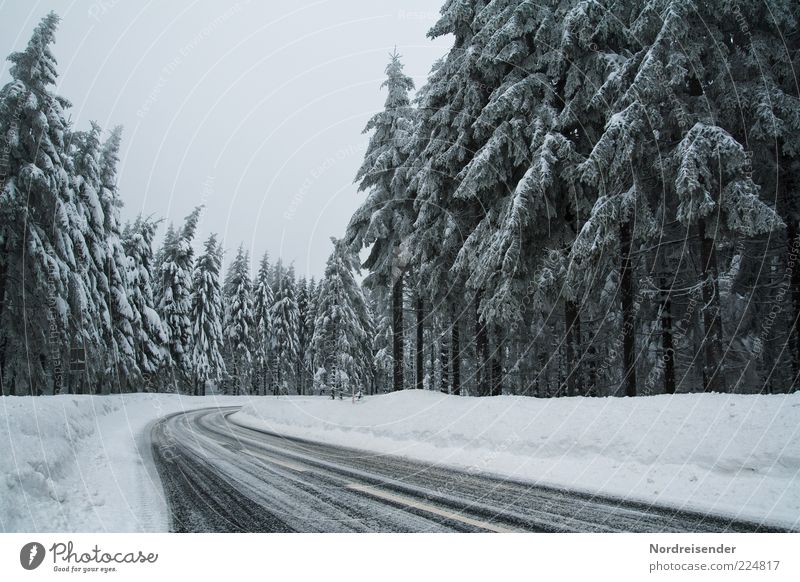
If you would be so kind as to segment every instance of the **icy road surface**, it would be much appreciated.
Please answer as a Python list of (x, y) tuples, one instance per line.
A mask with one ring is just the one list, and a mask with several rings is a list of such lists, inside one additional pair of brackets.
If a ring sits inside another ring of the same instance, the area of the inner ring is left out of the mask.
[(183, 532), (567, 532), (682, 532), (775, 531), (757, 524), (627, 502), (526, 484), (394, 457), (289, 438), (236, 425), (227, 419), (236, 409), (213, 408), (172, 414), (156, 422), (152, 430), (153, 454), (169, 504), (172, 531)]

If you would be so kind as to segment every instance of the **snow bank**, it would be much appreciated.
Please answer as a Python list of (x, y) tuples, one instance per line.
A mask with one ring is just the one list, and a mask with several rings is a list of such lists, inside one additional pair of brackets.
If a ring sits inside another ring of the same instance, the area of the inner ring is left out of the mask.
[(95, 396), (0, 397), (0, 530), (33, 532), (70, 531), (167, 531), (168, 519), (161, 486), (150, 458), (148, 425), (155, 419), (169, 413), (208, 406), (244, 403), (243, 399), (164, 395), (133, 394), (129, 395)]
[(262, 398), (229, 417), (240, 424), (292, 436), (401, 456), (538, 483), (768, 522), (800, 529), (800, 394), (767, 396), (704, 394), (626, 398), (576, 398), (538, 399), (522, 397), (468, 398), (414, 390), (367, 398), (357, 403), (305, 397)]

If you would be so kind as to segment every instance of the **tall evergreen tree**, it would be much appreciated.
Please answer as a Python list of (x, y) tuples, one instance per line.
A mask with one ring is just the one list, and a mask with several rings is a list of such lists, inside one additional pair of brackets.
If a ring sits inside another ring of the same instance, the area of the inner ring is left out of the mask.
[(108, 303), (113, 333), (108, 340), (113, 346), (109, 354), (112, 359), (106, 369), (106, 377), (110, 383), (115, 376), (118, 390), (135, 388), (142, 380), (141, 370), (137, 366), (135, 351), (134, 313), (129, 301), (130, 287), (127, 257), (123, 247), (119, 213), (121, 205), (117, 190), (117, 169), (122, 130), (120, 125), (113, 129), (103, 146), (99, 160), (100, 182), (100, 202), (103, 210), (106, 259), (103, 269), (107, 283)]
[(298, 355), (298, 340), (299, 314), (295, 294), (295, 283), (292, 269), (286, 269), (279, 260), (275, 269), (276, 276), (274, 294), (274, 302), (270, 311), (273, 333), (273, 346), (274, 368), (275, 374), (273, 388), (275, 394), (288, 393), (289, 384), (296, 369), (296, 363)]
[(309, 294), (308, 283), (305, 277), (301, 277), (297, 283), (298, 329), (298, 350), (296, 375), (298, 384), (297, 388), (299, 394), (304, 394), (310, 375), (306, 360), (308, 355), (313, 329), (309, 327), (309, 311), (311, 307)]
[(257, 390), (265, 395), (270, 382), (270, 368), (272, 361), (272, 323), (270, 311), (274, 301), (271, 283), (271, 271), (268, 254), (265, 253), (260, 262), (259, 269), (254, 282), (254, 331), (255, 335), (254, 342), (255, 359), (258, 369)]
[(394, 367), (392, 353), (392, 339), (393, 341), (391, 314), (391, 306), (381, 299), (381, 295), (373, 290), (365, 289), (374, 322), (374, 336), (372, 344), (374, 380), (375, 391), (382, 392), (390, 391), (393, 387), (393, 373)]
[(402, 170), (409, 154), (414, 127), (414, 111), (410, 104), (409, 93), (415, 88), (412, 79), (404, 74), (400, 55), (394, 52), (386, 69), (387, 78), (381, 86), (388, 91), (383, 111), (371, 118), (363, 132), (373, 132), (363, 163), (356, 176), (360, 191), (369, 190), (367, 198), (353, 216), (347, 228), (346, 241), (356, 253), (365, 247), (370, 247), (370, 254), (363, 266), (371, 271), (365, 281), (365, 285), (380, 289), (391, 289), (393, 335), (394, 391), (404, 388), (403, 369), (404, 336), (403, 325), (403, 283), (409, 260), (402, 241), (413, 225), (409, 219), (412, 202), (407, 193), (406, 173)]
[(101, 128), (93, 122), (89, 131), (70, 134), (71, 150), (71, 174), (76, 214), (72, 221), (71, 235), (74, 247), (75, 266), (70, 287), (71, 331), (71, 345), (86, 350), (87, 364), (84, 374), (70, 376), (68, 382), (82, 385), (73, 387), (79, 390), (83, 389), (83, 385), (98, 386), (108, 381), (107, 371), (112, 362), (114, 348), (111, 312), (108, 304), (109, 294), (108, 278), (105, 270), (108, 254), (105, 227), (105, 219), (101, 198), (101, 182), (99, 162)]
[(157, 388), (156, 376), (162, 363), (167, 345), (168, 339), (155, 305), (153, 285), (158, 281), (154, 271), (153, 243), (158, 222), (140, 216), (134, 223), (126, 228), (123, 238), (123, 242), (129, 265), (129, 282), (130, 294), (129, 298), (134, 315), (133, 321), (137, 364), (143, 375), (145, 390), (151, 391)]
[(311, 340), (314, 334), (319, 292), (319, 288), (314, 277), (311, 277), (307, 285), (307, 294), (308, 302), (305, 314), (305, 327), (308, 340), (303, 365), (305, 367), (307, 375), (312, 385), (316, 370), (314, 364), (315, 356)]
[(372, 318), (367, 302), (359, 285), (354, 278), (355, 261), (347, 247), (333, 238), (334, 249), (327, 263), (324, 278), (320, 284), (319, 299), (314, 335), (311, 341), (318, 365), (327, 371), (327, 385), (335, 392), (366, 392), (371, 383), (373, 327)]
[(679, 202), (677, 220), (688, 226), (696, 225), (700, 250), (700, 283), (704, 305), (702, 311), (704, 334), (704, 385), (706, 390), (727, 391), (722, 349), (723, 335), (719, 295), (719, 271), (716, 252), (717, 238), (729, 232), (752, 236), (769, 232), (784, 225), (773, 209), (763, 203), (758, 196), (759, 188), (747, 174), (748, 162), (744, 147), (722, 128), (697, 122), (678, 145), (675, 154), (678, 166), (675, 178), (675, 187)]
[(160, 287), (158, 310), (168, 338), (168, 357), (166, 363), (168, 367), (168, 391), (177, 390), (192, 386), (192, 330), (191, 313), (192, 277), (194, 253), (192, 245), (201, 210), (198, 206), (186, 219), (180, 231), (173, 230), (172, 236), (165, 239), (161, 256)]
[(70, 219), (76, 214), (71, 197), (66, 144), (67, 124), (64, 111), (70, 103), (53, 92), (57, 81), (56, 62), (51, 50), (59, 18), (51, 11), (36, 27), (26, 48), (9, 56), (11, 81), (0, 90), (0, 133), (4, 138), (8, 155), (4, 157), (3, 179), (0, 185), (0, 343), (0, 363), (4, 393), (39, 393), (49, 385), (54, 392), (62, 390), (69, 331), (68, 284), (75, 262), (70, 234)]
[(236, 256), (230, 266), (225, 281), (226, 308), (225, 313), (225, 335), (231, 355), (232, 366), (229, 370), (234, 386), (234, 394), (244, 394), (249, 393), (252, 383), (253, 361), (253, 333), (254, 329), (252, 281), (250, 275), (249, 255), (240, 244)]
[(193, 275), (193, 288), (191, 317), (193, 328), (193, 343), (192, 361), (195, 395), (205, 395), (208, 381), (220, 382), (227, 373), (221, 352), (224, 341), (222, 326), (223, 311), (219, 277), (223, 252), (216, 239), (216, 235), (212, 234), (205, 242), (203, 254), (197, 260)]

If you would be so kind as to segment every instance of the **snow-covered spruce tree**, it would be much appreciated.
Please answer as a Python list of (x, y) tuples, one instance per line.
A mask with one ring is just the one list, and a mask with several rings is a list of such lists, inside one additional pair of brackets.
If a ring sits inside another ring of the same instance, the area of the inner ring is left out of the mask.
[(386, 69), (387, 78), (381, 86), (388, 91), (383, 111), (374, 116), (365, 127), (364, 132), (373, 132), (363, 163), (356, 176), (360, 191), (368, 191), (367, 198), (351, 218), (346, 235), (347, 243), (356, 253), (365, 247), (370, 248), (370, 254), (363, 266), (370, 271), (365, 281), (366, 286), (384, 290), (384, 297), (388, 297), (390, 289), (393, 308), (393, 330), (394, 390), (404, 389), (403, 366), (404, 337), (403, 332), (403, 283), (408, 261), (402, 247), (403, 238), (408, 234), (412, 224), (409, 218), (412, 203), (407, 193), (406, 172), (402, 169), (408, 157), (410, 142), (414, 127), (414, 111), (410, 104), (409, 93), (414, 87), (413, 80), (403, 73), (403, 65), (398, 54), (394, 52)]
[[(645, 108), (638, 101), (617, 114), (611, 115), (604, 131), (580, 169), (585, 181), (597, 190), (598, 197), (590, 214), (572, 246), (567, 278), (570, 284), (584, 288), (589, 293), (593, 285), (601, 295), (607, 295), (609, 285), (617, 285), (614, 302), (601, 308), (616, 311), (614, 304), (619, 298), (621, 309), (613, 351), (622, 354), (621, 378), (626, 396), (637, 395), (637, 371), (643, 350), (648, 349), (645, 342), (638, 348), (636, 338), (641, 335), (642, 320), (637, 322), (637, 296), (641, 298), (653, 285), (646, 277), (658, 273), (637, 273), (637, 264), (641, 264), (640, 244), (657, 234), (651, 205), (659, 205), (656, 193), (663, 193), (663, 188), (652, 168), (652, 159), (658, 155), (659, 147), (652, 137), (652, 129), (647, 126)], [(674, 383), (666, 376), (672, 376), (672, 362), (665, 368), (665, 390), (674, 392)], [(638, 295), (634, 281), (640, 281)], [(617, 380), (613, 376), (608, 379), (613, 385)], [(616, 342), (621, 342), (621, 349), (617, 349)], [(675, 358), (671, 352), (666, 358)], [(665, 216), (662, 208), (658, 215)], [(647, 261), (652, 265), (660, 261)], [(611, 322), (617, 317), (607, 317)]]
[(316, 372), (315, 363), (315, 356), (311, 340), (314, 334), (319, 292), (319, 287), (314, 277), (311, 277), (307, 285), (307, 291), (308, 303), (305, 314), (305, 327), (308, 340), (303, 363), (308, 379), (309, 384), (313, 390), (314, 379)]
[[(663, 48), (670, 54), (671, 34), (652, 36), (634, 34), (627, 51), (619, 51), (615, 70), (594, 98), (607, 104), (608, 120), (586, 162), (581, 167), (582, 178), (598, 190), (600, 197), (573, 250), (573, 257), (578, 257), (571, 271), (576, 277), (579, 268), (594, 270), (598, 265), (598, 251), (610, 252), (619, 263), (618, 285), (622, 308), (621, 327), (623, 372), (622, 376), (626, 394), (653, 393), (653, 380), (660, 374), (663, 378), (664, 392), (671, 393), (676, 390), (675, 369), (677, 352), (671, 325), (674, 302), (671, 293), (679, 276), (681, 260), (675, 263), (676, 248), (673, 242), (684, 240), (686, 233), (680, 232), (673, 219), (675, 204), (668, 176), (660, 169), (672, 143), (680, 138), (679, 132), (685, 131), (685, 110), (671, 99), (671, 83), (666, 79), (665, 70), (655, 55)], [(641, 381), (637, 380), (637, 369), (646, 368), (649, 336), (647, 329), (660, 328), (662, 354)], [(627, 17), (632, 27), (636, 28), (652, 16), (634, 6)], [(617, 213), (623, 218), (618, 228), (608, 228), (602, 224), (610, 211)], [(591, 250), (586, 244), (592, 237), (603, 238), (607, 244), (604, 248)], [(637, 244), (658, 233), (649, 253), (637, 248)], [(654, 299), (653, 291), (658, 291), (658, 312), (640, 299)], [(649, 271), (634, 273), (637, 265), (647, 265)], [(670, 16), (664, 32), (676, 23), (674, 17)], [(634, 279), (639, 282), (634, 301)], [(599, 276), (609, 271), (600, 266)], [(645, 338), (639, 346), (636, 342), (637, 337)], [(660, 233), (653, 227), (656, 222), (660, 225)]]
[(70, 327), (67, 290), (74, 263), (70, 219), (77, 214), (71, 199), (67, 154), (64, 141), (67, 128), (64, 110), (70, 104), (52, 91), (57, 81), (56, 62), (51, 51), (59, 18), (51, 11), (36, 27), (26, 48), (9, 56), (11, 81), (0, 90), (0, 135), (4, 139), (3, 176), (0, 182), (0, 335), (0, 370), (4, 392), (14, 394), (62, 391)]
[[(446, 60), (436, 65), (428, 84), (422, 88), (417, 99), (420, 119), (411, 144), (410, 158), (404, 171), (414, 205), (406, 220), (413, 225), (398, 254), (404, 263), (413, 266), (416, 280), (425, 284), (418, 290), (422, 299), (441, 312), (450, 324), (452, 354), (448, 353), (447, 360), (453, 362), (454, 375), (447, 375), (448, 387), (452, 376), (452, 393), (460, 393), (459, 372), (460, 352), (459, 333), (460, 327), (461, 283), (452, 279), (450, 268), (457, 252), (463, 243), (464, 217), (470, 214), (451, 202), (450, 195), (455, 188), (454, 179), (460, 160), (453, 158), (450, 148), (459, 150), (452, 145), (459, 140), (454, 134), (456, 110), (450, 107), (445, 89), (451, 81), (444, 73), (448, 69)], [(466, 111), (462, 119), (470, 117)]]
[[(589, 290), (593, 284), (605, 291), (611, 286), (617, 286), (622, 313), (611, 302), (605, 320), (613, 322), (622, 333), (617, 333), (607, 359), (616, 359), (616, 354), (622, 354), (622, 378), (626, 394), (633, 395), (637, 390), (636, 370), (642, 350), (647, 350), (647, 341), (638, 349), (634, 338), (645, 335), (640, 328), (650, 324), (635, 313), (641, 309), (641, 303), (634, 300), (635, 293), (634, 278), (642, 281), (638, 297), (642, 299), (642, 293), (652, 293), (650, 282), (640, 274), (634, 277), (635, 266), (643, 263), (641, 253), (634, 249), (653, 222), (648, 207), (649, 203), (659, 204), (656, 194), (663, 197), (664, 189), (653, 166), (667, 146), (657, 144), (658, 135), (667, 135), (663, 122), (671, 117), (652, 96), (662, 90), (663, 77), (653, 80), (653, 69), (637, 75), (637, 68), (649, 46), (625, 46), (626, 34), (608, 36), (614, 27), (593, 26), (596, 51), (605, 55), (613, 51), (612, 69), (606, 80), (589, 98), (588, 103), (600, 102), (605, 112), (605, 127), (594, 125), (588, 160), (579, 166), (579, 173), (599, 197), (571, 248), (569, 267), (566, 271), (568, 286)], [(617, 13), (621, 21), (625, 19), (625, 11)], [(665, 368), (665, 386), (670, 385)], [(586, 156), (586, 148), (578, 148), (581, 154)], [(613, 386), (617, 379), (607, 378)], [(665, 216), (663, 207), (658, 214)]]
[(220, 283), (220, 273), (222, 258), (222, 248), (217, 242), (216, 235), (212, 234), (205, 242), (203, 254), (196, 261), (193, 276), (193, 288), (191, 318), (193, 329), (193, 340), (192, 363), (195, 395), (205, 395), (209, 381), (218, 385), (226, 373), (225, 364), (221, 353), (224, 341), (222, 325), (223, 311)]
[(143, 391), (153, 391), (158, 389), (157, 374), (161, 366), (167, 346), (168, 339), (155, 305), (153, 284), (159, 279), (154, 273), (153, 242), (158, 222), (139, 216), (134, 223), (126, 228), (123, 235), (123, 245), (128, 259), (129, 299), (133, 312), (134, 343), (137, 365), (143, 376)]
[(174, 225), (171, 221), (167, 227), (162, 245), (157, 250), (154, 257), (154, 272), (160, 274), (165, 260), (165, 252), (174, 242), (177, 238), (178, 234)]
[(276, 395), (288, 393), (290, 383), (293, 379), (298, 353), (298, 340), (299, 314), (295, 294), (295, 285), (293, 269), (283, 267), (282, 263), (278, 260), (275, 270), (274, 302), (270, 311), (272, 326), (274, 369), (273, 391)]
[[(598, 197), (571, 250), (568, 277), (570, 284), (589, 289), (588, 282), (601, 288), (599, 296), (607, 298), (609, 287), (616, 287), (622, 312), (618, 319), (612, 303), (602, 309), (609, 309), (607, 319), (620, 327), (614, 338), (599, 348), (606, 351), (605, 363), (622, 354), (622, 380), (627, 395), (634, 395), (639, 389), (650, 394), (653, 375), (663, 375), (664, 392), (675, 392), (675, 366), (676, 352), (671, 324), (674, 302), (670, 292), (677, 280), (681, 261), (674, 262), (681, 249), (676, 244), (685, 238), (673, 221), (675, 206), (668, 175), (661, 168), (671, 146), (686, 129), (686, 108), (677, 101), (660, 56), (676, 55), (670, 28), (683, 25), (670, 10), (661, 30), (652, 10), (664, 7), (618, 4), (615, 11), (616, 23), (588, 28), (597, 31), (594, 42), (597, 54), (613, 54), (609, 75), (588, 101), (605, 110), (605, 127), (595, 128), (592, 149), (578, 171), (584, 183), (597, 192)], [(637, 371), (648, 349), (647, 341), (637, 347), (636, 336), (648, 337), (641, 327), (651, 325), (647, 318), (648, 311), (654, 319), (660, 319), (662, 354), (638, 389)], [(654, 233), (656, 221), (661, 225), (661, 232), (648, 256), (635, 247)], [(654, 312), (641, 302), (641, 298), (650, 297), (658, 290), (659, 310)], [(637, 264), (650, 266), (648, 272), (635, 274)], [(630, 23), (625, 31), (634, 31), (633, 35), (620, 31), (619, 24)], [(613, 386), (617, 381), (615, 374), (603, 379)], [(640, 281), (638, 294), (633, 280)]]
[(372, 393), (388, 392), (392, 389), (393, 373), (392, 340), (393, 340), (391, 314), (390, 306), (382, 299), (380, 294), (374, 290), (366, 288), (365, 292), (373, 318), (375, 331), (372, 346), (374, 378), (373, 382), (374, 386)]
[(192, 276), (194, 257), (192, 243), (202, 207), (198, 207), (186, 217), (183, 227), (179, 230), (172, 229), (172, 235), (165, 239), (161, 254), (160, 281), (158, 308), (162, 323), (168, 336), (168, 356), (164, 362), (166, 366), (166, 391), (171, 392), (192, 388), (192, 329), (191, 314)]
[[(689, 235), (700, 238), (698, 267), (702, 329), (698, 329), (703, 356), (702, 383), (705, 389), (742, 389), (726, 385), (728, 372), (740, 383), (748, 365), (734, 361), (753, 344), (752, 338), (760, 335), (756, 323), (762, 318), (735, 313), (740, 325), (728, 330), (722, 324), (721, 303), (736, 313), (738, 305), (757, 306), (758, 288), (770, 283), (754, 281), (751, 297), (741, 297), (742, 287), (732, 294), (724, 278), (728, 261), (740, 263), (755, 238), (782, 239), (782, 234), (764, 226), (772, 211), (759, 199), (766, 193), (781, 206), (773, 188), (776, 168), (766, 168), (758, 161), (775, 158), (775, 140), (768, 145), (757, 141), (763, 127), (776, 127), (764, 89), (770, 85), (771, 73), (759, 61), (765, 44), (764, 29), (754, 33), (741, 27), (741, 22), (764, 23), (764, 8), (728, 4), (723, 6), (674, 0), (659, 6), (665, 18), (657, 18), (644, 6), (633, 33), (648, 42), (629, 93), (634, 93), (651, 107), (654, 102), (665, 112), (657, 132), (659, 143), (680, 144), (661, 158), (668, 189), (676, 191), (674, 207), (669, 209), (667, 220), (677, 217)], [(741, 176), (773, 190), (759, 193), (749, 184), (744, 187), (744, 197), (725, 195), (726, 181), (732, 180), (742, 186)], [(788, 13), (777, 4), (770, 7), (783, 26)], [(730, 210), (739, 216), (738, 225), (728, 224), (723, 215)], [(684, 172), (693, 177), (710, 171), (710, 175), (701, 175), (699, 187), (680, 175)], [(770, 23), (772, 42), (779, 42), (777, 29)], [(749, 269), (736, 267), (741, 284)], [(713, 149), (702, 154), (692, 153), (697, 147)], [(731, 164), (740, 168), (727, 176)], [(748, 215), (741, 215), (742, 208), (750, 208)], [(689, 160), (699, 155), (703, 160)], [(677, 42), (682, 50), (674, 50)]]
[(700, 284), (702, 289), (703, 305), (702, 313), (704, 330), (704, 387), (706, 391), (727, 391), (722, 351), (723, 331), (721, 318), (715, 237), (729, 233), (748, 235), (762, 234), (784, 226), (775, 211), (760, 200), (758, 187), (747, 174), (749, 163), (743, 146), (722, 128), (697, 122), (676, 147), (675, 156), (678, 166), (675, 178), (675, 188), (679, 202), (677, 219), (686, 226), (696, 226), (700, 250)]
[(414, 300), (415, 322), (415, 388), (420, 390), (424, 389), (425, 367), (425, 359), (424, 355), (425, 345), (425, 306), (424, 295), (419, 289), (422, 285), (417, 281)]
[[(433, 74), (426, 91), (430, 105), (421, 105), (422, 112), (434, 107), (442, 110), (420, 124), (431, 144), (423, 152), (414, 184), (434, 202), (421, 208), (416, 231), (430, 238), (425, 245), (434, 256), (441, 243), (435, 240), (436, 232), (453, 232), (452, 256), (419, 261), (424, 265), (438, 265), (433, 272), (449, 273), (473, 292), (465, 308), (471, 314), (477, 311), (475, 352), (479, 354), (478, 393), (500, 393), (503, 389), (503, 357), (509, 350), (507, 333), (530, 328), (530, 305), (522, 302), (548, 247), (562, 251), (574, 235), (584, 196), (569, 172), (579, 158), (563, 126), (574, 121), (562, 118), (567, 96), (562, 94), (568, 83), (568, 50), (562, 50), (565, 13), (572, 4), (544, 5), (514, 2), (490, 2), (478, 7), (463, 39), (457, 40), (448, 58)], [(567, 346), (577, 354), (578, 317), (576, 297), (562, 293), (556, 297), (563, 303)], [(443, 214), (451, 224), (447, 227), (419, 228), (426, 215)], [(570, 374), (569, 391), (574, 394), (578, 384), (576, 375)], [(448, 116), (453, 119), (449, 129), (436, 127)], [(442, 139), (446, 132), (456, 132), (452, 138)], [(437, 210), (437, 205), (449, 210), (445, 214)], [(456, 358), (453, 372), (459, 370)]]
[(309, 347), (314, 328), (309, 329), (309, 311), (311, 307), (309, 294), (308, 283), (305, 277), (301, 277), (298, 281), (296, 290), (298, 310), (298, 345), (297, 368), (295, 373), (297, 380), (297, 388), (299, 394), (305, 394), (306, 389), (308, 382), (311, 378), (310, 368), (308, 367), (306, 362), (309, 351)]
[(225, 298), (226, 302), (224, 327), (226, 340), (232, 364), (228, 371), (233, 381), (233, 394), (248, 394), (252, 385), (253, 361), (253, 334), (254, 326), (252, 282), (250, 276), (250, 266), (248, 254), (241, 245), (227, 273), (225, 283)]
[(319, 299), (312, 343), (317, 359), (317, 368), (324, 368), (327, 372), (327, 385), (337, 393), (348, 393), (367, 392), (372, 380), (372, 344), (374, 332), (371, 313), (363, 293), (352, 273), (357, 267), (353, 256), (346, 245), (332, 238), (334, 249), (327, 262), (324, 278), (320, 284)]
[[(499, 358), (506, 352), (498, 323), (502, 310), (496, 305), (506, 299), (519, 297), (530, 278), (520, 274), (519, 281), (496, 272), (506, 250), (497, 251), (504, 242), (497, 233), (509, 223), (501, 217), (504, 210), (511, 221), (508, 194), (525, 171), (535, 116), (532, 111), (541, 93), (547, 96), (547, 80), (535, 74), (529, 46), (539, 47), (532, 33), (544, 29), (541, 47), (546, 45), (557, 26), (543, 27), (538, 13), (551, 7), (510, 1), (487, 2), (448, 2), (429, 36), (454, 35), (453, 49), (435, 66), (418, 99), (419, 121), (409, 165), (410, 186), (415, 200), (414, 230), (408, 241), (412, 262), (420, 271), (419, 280), (425, 281), (431, 304), (447, 320), (451, 320), (448, 361), (440, 366), (454, 393), (460, 391), (461, 345), (460, 329), (475, 315), (474, 301), (479, 298), (476, 344), (473, 350), (487, 360), (478, 363), (475, 393), (488, 393), (490, 383), (496, 393), (501, 390), (503, 365)], [(519, 111), (517, 118), (503, 124), (503, 118), (480, 120), (501, 88), (508, 89), (506, 112)], [(491, 334), (495, 339), (495, 347), (489, 351), (481, 340)], [(517, 304), (506, 307), (505, 313), (518, 315), (520, 310)], [(502, 83), (516, 70), (518, 74), (517, 82)], [(499, 286), (498, 292), (487, 288), (489, 283)], [(506, 264), (507, 273), (514, 265), (512, 258)], [(529, 234), (532, 229), (521, 229), (519, 234)], [(524, 204), (516, 210), (525, 213)]]
[[(621, 306), (621, 315), (617, 328), (621, 349), (614, 350), (622, 354), (622, 372), (620, 376), (625, 396), (635, 396), (637, 392), (637, 355), (636, 338), (637, 332), (634, 277), (636, 260), (635, 245), (653, 235), (654, 223), (652, 215), (634, 186), (623, 193), (617, 184), (613, 193), (601, 195), (570, 248), (568, 269), (565, 277), (566, 283), (602, 299), (586, 309), (605, 306), (606, 317), (613, 321), (618, 318), (612, 316), (617, 298)], [(602, 300), (607, 293), (609, 284), (617, 287), (611, 303)], [(596, 378), (589, 386), (596, 384)]]
[[(571, 212), (575, 215), (573, 239), (568, 250), (569, 265), (565, 273), (564, 288), (575, 297), (586, 322), (578, 322), (583, 328), (580, 394), (598, 394), (597, 353), (609, 344), (601, 338), (610, 333), (622, 346), (621, 382), (624, 386), (623, 393), (632, 396), (636, 394), (637, 338), (635, 271), (637, 265), (633, 251), (637, 243), (652, 232), (652, 217), (644, 194), (646, 180), (640, 169), (650, 170), (647, 155), (634, 156), (633, 137), (643, 130), (638, 106), (618, 116), (613, 115), (616, 95), (609, 87), (616, 87), (628, 64), (629, 48), (629, 33), (625, 23), (633, 3), (607, 5), (577, 3), (565, 13), (560, 47), (568, 59), (560, 65), (564, 68), (564, 105), (557, 118), (556, 129), (570, 144), (575, 153), (575, 163), (582, 162), (577, 168), (571, 167), (569, 188), (579, 194)], [(608, 135), (617, 139), (614, 145), (623, 144), (619, 151), (605, 160), (612, 166), (591, 174), (593, 180), (587, 180), (583, 169), (597, 153), (600, 137)], [(609, 284), (615, 277), (618, 282), (617, 301), (596, 301), (596, 297), (605, 298)], [(582, 246), (584, 236), (607, 244), (602, 248)], [(604, 389), (604, 393), (617, 394), (615, 373), (610, 388)]]
[[(760, 185), (762, 198), (774, 205), (786, 226), (785, 230), (749, 238), (738, 245), (736, 275), (729, 300), (723, 302), (726, 308), (739, 303), (738, 313), (725, 316), (752, 322), (752, 326), (737, 325), (734, 349), (741, 352), (745, 346), (752, 346), (750, 364), (761, 363), (759, 391), (791, 391), (800, 370), (800, 269), (789, 267), (797, 257), (798, 223), (800, 216), (800, 194), (796, 186), (800, 181), (800, 103), (795, 78), (800, 58), (800, 39), (787, 31), (797, 31), (799, 15), (793, 3), (779, 0), (760, 3), (741, 3), (725, 6), (718, 17), (720, 24), (727, 24), (725, 38), (734, 49), (728, 53), (728, 68), (735, 91), (720, 92), (718, 115), (723, 120), (722, 124), (738, 142), (746, 146), (754, 182)], [(771, 311), (778, 308), (785, 317), (770, 316)]]
[[(618, 69), (601, 91), (610, 104), (611, 118), (592, 155), (591, 163), (614, 180), (624, 175), (623, 166), (635, 168), (633, 193), (648, 198), (666, 229), (660, 239), (684, 241), (687, 236), (700, 237), (699, 254), (702, 316), (703, 385), (708, 389), (726, 388), (724, 374), (732, 369), (733, 359), (750, 343), (745, 336), (753, 333), (745, 317), (729, 335), (722, 327), (719, 307), (721, 295), (729, 307), (741, 302), (724, 281), (724, 263), (730, 260), (739, 263), (743, 253), (732, 254), (724, 248), (760, 236), (776, 236), (764, 223), (773, 221), (772, 209), (764, 206), (749, 183), (744, 197), (725, 196), (726, 181), (747, 177), (748, 171), (735, 170), (725, 177), (723, 168), (731, 162), (736, 166), (751, 166), (747, 157), (763, 158), (771, 149), (755, 147), (756, 155), (746, 153), (739, 144), (755, 145), (740, 124), (755, 108), (766, 115), (759, 120), (765, 122), (770, 116), (767, 109), (755, 105), (754, 94), (763, 94), (759, 78), (755, 92), (746, 77), (760, 77), (752, 64), (753, 52), (762, 42), (753, 43), (739, 25), (743, 14), (739, 5), (718, 6), (706, 3), (666, 0), (634, 7), (629, 18), (632, 42)], [(687, 268), (673, 258), (669, 243), (659, 241), (653, 263), (663, 265), (660, 288), (663, 351), (669, 365), (664, 367), (664, 383), (667, 393), (675, 390), (671, 312), (673, 302), (669, 291)], [(700, 177), (702, 188), (690, 187), (695, 194), (688, 194), (681, 172), (697, 175), (698, 160), (685, 157), (695, 145), (709, 149), (699, 163), (701, 175), (715, 165), (717, 170)], [(713, 216), (716, 223), (732, 206), (749, 209), (734, 225), (724, 219), (711, 229), (705, 216)], [(670, 236), (675, 216), (685, 229), (682, 238)], [(751, 12), (760, 8), (744, 8), (755, 23), (762, 20)], [(734, 80), (729, 73), (735, 70), (742, 79)], [(723, 342), (727, 360), (720, 360)], [(762, 180), (773, 171), (761, 173)], [(778, 9), (781, 21), (786, 13)], [(743, 369), (735, 374), (742, 379)]]
[(106, 243), (105, 218), (100, 197), (101, 181), (99, 164), (101, 128), (92, 122), (88, 132), (75, 132), (70, 135), (71, 155), (71, 184), (76, 212), (75, 219), (71, 221), (71, 233), (75, 263), (70, 285), (71, 334), (71, 345), (85, 349), (87, 357), (87, 365), (84, 374), (71, 374), (67, 381), (82, 385), (80, 389), (95, 389), (108, 380), (105, 373), (110, 363), (108, 354), (113, 352), (113, 331), (109, 305), (108, 279), (104, 268), (108, 256)]
[(272, 327), (270, 311), (274, 301), (271, 283), (271, 270), (268, 253), (265, 253), (260, 261), (259, 269), (254, 282), (254, 350), (257, 369), (256, 378), (256, 392), (265, 395), (271, 383), (270, 367), (272, 363)]
[(119, 213), (122, 205), (117, 192), (117, 168), (121, 143), (122, 127), (116, 126), (102, 147), (99, 166), (100, 174), (100, 202), (103, 210), (106, 253), (106, 261), (103, 266), (108, 286), (108, 297), (106, 302), (109, 308), (112, 330), (110, 341), (112, 348), (108, 356), (110, 360), (106, 368), (107, 389), (111, 389), (115, 378), (117, 390), (138, 390), (142, 380), (142, 374), (137, 365), (135, 352), (134, 313), (128, 299), (130, 293), (129, 282), (128, 261), (123, 247)]

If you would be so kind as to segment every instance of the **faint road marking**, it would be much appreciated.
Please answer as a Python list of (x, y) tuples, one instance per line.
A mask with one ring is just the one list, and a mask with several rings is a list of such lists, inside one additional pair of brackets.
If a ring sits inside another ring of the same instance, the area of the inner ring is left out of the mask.
[(404, 505), (443, 517), (454, 521), (458, 521), (479, 528), (499, 533), (512, 533), (518, 530), (515, 530), (501, 527), (485, 521), (474, 519), (433, 506), (426, 503), (419, 502), (411, 498), (390, 493), (375, 488), (375, 487), (363, 485), (356, 483), (349, 483), (346, 488), (399, 504)]
[(289, 461), (279, 460), (271, 456), (264, 455), (250, 450), (243, 450), (242, 452), (253, 457), (275, 464), (294, 471), (303, 473), (309, 471), (308, 467)]

